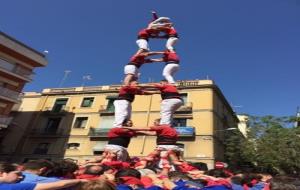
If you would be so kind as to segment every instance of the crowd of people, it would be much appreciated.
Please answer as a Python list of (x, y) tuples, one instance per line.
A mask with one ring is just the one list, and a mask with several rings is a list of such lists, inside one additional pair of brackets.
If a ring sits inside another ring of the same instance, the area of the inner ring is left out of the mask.
[(88, 163), (76, 163), (75, 160), (69, 159), (53, 162), (46, 160), (32, 160), (22, 164), (14, 164), (6, 162), (0, 162), (0, 190), (54, 190), (58, 189), (71, 190), (136, 190), (196, 190), (300, 190), (300, 181), (293, 178), (282, 176), (273, 177), (265, 173), (249, 173), (233, 172), (223, 167), (218, 166), (214, 169), (209, 170), (201, 165), (194, 163), (186, 163), (187, 166), (183, 168), (177, 165), (173, 168), (165, 166), (161, 168), (151, 164), (142, 167), (138, 164), (141, 160), (137, 158), (131, 158), (129, 162), (115, 161), (103, 161), (104, 158)]

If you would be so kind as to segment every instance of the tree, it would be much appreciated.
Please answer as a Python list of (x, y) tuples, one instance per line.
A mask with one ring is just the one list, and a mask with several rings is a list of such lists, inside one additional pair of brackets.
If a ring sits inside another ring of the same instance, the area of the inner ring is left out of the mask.
[(233, 165), (236, 168), (240, 167), (246, 164), (251, 165), (256, 169), (260, 171), (281, 173), (290, 174), (300, 174), (300, 127), (292, 127), (296, 118), (290, 117), (283, 117), (265, 116), (263, 117), (250, 117), (248, 123), (249, 127), (248, 138), (243, 139), (237, 134), (232, 133), (230, 137), (227, 138), (226, 145), (226, 151), (225, 153), (228, 163)]

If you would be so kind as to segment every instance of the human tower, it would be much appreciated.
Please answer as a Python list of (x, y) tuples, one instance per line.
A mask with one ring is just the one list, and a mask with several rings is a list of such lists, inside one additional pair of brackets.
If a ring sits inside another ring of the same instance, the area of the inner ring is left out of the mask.
[[(153, 19), (146, 28), (139, 31), (137, 40), (138, 50), (130, 59), (129, 63), (124, 68), (125, 77), (119, 92), (118, 98), (114, 101), (115, 111), (115, 118), (113, 127), (108, 134), (108, 143), (105, 147), (104, 154), (95, 161), (104, 164), (131, 162), (131, 166), (137, 168), (144, 168), (150, 165), (163, 169), (174, 169), (174, 165), (182, 168), (183, 170), (189, 166), (180, 159), (181, 149), (176, 145), (177, 139), (177, 132), (172, 126), (173, 113), (183, 104), (175, 84), (173, 74), (179, 70), (179, 58), (175, 50), (174, 46), (178, 39), (178, 35), (169, 17), (158, 17), (156, 13), (152, 12)], [(160, 93), (162, 99), (161, 104), (160, 119), (154, 120), (154, 126), (143, 128), (132, 127), (131, 114), (131, 103), (134, 101), (135, 95), (150, 95)], [(127, 150), (131, 137), (139, 134), (146, 135), (157, 135), (157, 148), (147, 156), (139, 160), (132, 161), (129, 156)], [(138, 79), (139, 69), (144, 63), (165, 62), (165, 66), (163, 70), (163, 76), (166, 78), (159, 83), (146, 86), (139, 86), (137, 82)], [(150, 38), (166, 39), (166, 51), (150, 51), (149, 42)], [(162, 55), (162, 57), (154, 59), (149, 57), (155, 55)]]

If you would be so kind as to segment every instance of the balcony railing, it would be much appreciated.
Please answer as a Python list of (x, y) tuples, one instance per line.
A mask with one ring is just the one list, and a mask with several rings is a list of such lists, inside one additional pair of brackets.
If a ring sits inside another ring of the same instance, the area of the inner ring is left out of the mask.
[(30, 131), (30, 135), (37, 136), (53, 136), (62, 135), (64, 134), (64, 130), (62, 129), (53, 130), (41, 129), (33, 129)]
[(69, 113), (70, 107), (62, 106), (64, 107), (62, 107), (59, 109), (58, 109), (54, 107), (45, 107), (43, 111), (48, 114), (66, 114), (68, 111)]
[(2, 96), (10, 99), (17, 102), (20, 101), (20, 97), (19, 99), (20, 93), (9, 89), (2, 86), (0, 86), (0, 96)]
[(12, 122), (13, 117), (6, 116), (2, 115), (0, 115), (0, 128), (7, 128), (10, 123)]
[(192, 102), (186, 102), (185, 104), (177, 109), (176, 112), (192, 112), (193, 105)]
[(90, 130), (88, 134), (88, 136), (93, 137), (107, 137), (108, 131), (109, 133), (110, 128), (90, 128)]
[(20, 66), (16, 66), (10, 63), (3, 59), (0, 59), (0, 68), (4, 69), (5, 70), (21, 76), (22, 77), (27, 78), (25, 79), (31, 80), (33, 79), (34, 73), (30, 70), (24, 68)]

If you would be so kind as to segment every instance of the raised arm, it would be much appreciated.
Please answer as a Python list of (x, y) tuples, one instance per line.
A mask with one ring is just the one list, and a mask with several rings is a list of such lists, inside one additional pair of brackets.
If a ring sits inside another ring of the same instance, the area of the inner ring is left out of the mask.
[(160, 94), (160, 91), (152, 91), (146, 90), (148, 91), (144, 91), (144, 95), (151, 95), (156, 94)]
[(164, 59), (162, 58), (159, 58), (155, 59), (150, 59), (151, 62), (164, 62)]
[(147, 56), (158, 55), (163, 54), (166, 52), (160, 51), (152, 51), (154, 52), (150, 52), (146, 53), (149, 55)]
[(150, 129), (148, 128), (143, 128), (129, 127), (122, 127), (122, 128), (134, 131), (150, 131)]

